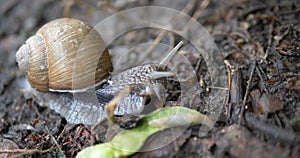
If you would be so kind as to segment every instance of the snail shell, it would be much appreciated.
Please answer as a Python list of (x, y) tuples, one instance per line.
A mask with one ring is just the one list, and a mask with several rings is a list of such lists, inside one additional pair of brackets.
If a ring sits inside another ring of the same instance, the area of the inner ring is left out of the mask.
[(54, 20), (46, 24), (39, 29), (36, 34), (29, 38), (24, 45), (20, 47), (16, 54), (16, 59), (20, 68), (26, 75), (27, 79), (33, 88), (39, 91), (45, 92), (49, 91), (68, 92), (72, 92), (83, 91), (89, 88), (94, 87), (102, 80), (108, 77), (110, 73), (113, 69), (111, 60), (105, 44), (103, 40), (96, 30), (95, 30), (90, 26), (78, 20), (69, 18), (64, 18), (60, 19)]

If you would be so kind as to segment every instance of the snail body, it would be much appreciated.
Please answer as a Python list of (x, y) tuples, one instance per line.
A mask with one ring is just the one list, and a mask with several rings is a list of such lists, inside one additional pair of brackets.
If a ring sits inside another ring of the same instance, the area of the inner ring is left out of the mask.
[[(88, 25), (78, 20), (66, 18), (51, 21), (40, 28), (37, 33), (28, 39), (24, 45), (20, 47), (16, 54), (16, 59), (18, 63), (20, 70), (25, 73), (27, 79), (34, 91), (35, 98), (37, 97), (41, 103), (45, 103), (52, 109), (64, 116), (69, 123), (78, 124), (78, 123), (89, 124), (93, 124), (106, 117), (107, 105), (122, 92), (123, 88), (130, 88), (130, 93), (125, 96), (117, 103), (117, 107), (110, 109), (112, 113), (118, 115), (139, 113), (142, 110), (148, 96), (153, 94), (160, 98), (162, 89), (166, 86), (166, 78), (175, 75), (167, 71), (164, 63), (139, 66), (129, 69), (117, 74), (110, 75), (113, 70), (112, 62), (105, 44), (100, 35)], [(170, 54), (174, 54), (176, 50), (178, 50), (182, 43), (177, 45)], [(75, 95), (82, 99), (74, 99)], [(97, 95), (97, 101), (92, 96)], [(96, 87), (96, 91), (92, 89)]]

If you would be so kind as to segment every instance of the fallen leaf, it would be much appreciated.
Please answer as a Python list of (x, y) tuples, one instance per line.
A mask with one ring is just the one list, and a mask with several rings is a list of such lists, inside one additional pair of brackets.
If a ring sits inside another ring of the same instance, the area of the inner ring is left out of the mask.
[(274, 112), (283, 108), (284, 102), (282, 101), (277, 97), (275, 95), (264, 93), (261, 95), (259, 91), (260, 90), (253, 90), (250, 94), (254, 101), (256, 106), (256, 109), (255, 109), (257, 113), (262, 114), (266, 113), (270, 113)]
[(300, 80), (295, 79), (295, 78), (291, 79), (290, 79), (287, 84), (286, 87), (286, 88), (294, 90), (300, 90)]
[[(192, 125), (200, 124), (204, 124), (208, 126), (212, 126), (214, 122), (205, 115), (193, 110), (183, 107), (165, 107), (152, 112), (141, 120), (141, 123), (134, 128), (122, 131), (115, 136), (110, 142), (104, 143), (89, 147), (83, 150), (76, 156), (77, 158), (86, 157), (99, 157), (104, 158), (121, 157), (125, 157), (131, 155), (136, 152), (141, 148), (148, 137), (157, 132), (170, 127), (185, 125), (187, 126)], [(168, 123), (167, 119), (172, 119)], [(180, 123), (180, 121), (184, 121), (184, 124)], [(176, 123), (172, 123), (173, 120)]]

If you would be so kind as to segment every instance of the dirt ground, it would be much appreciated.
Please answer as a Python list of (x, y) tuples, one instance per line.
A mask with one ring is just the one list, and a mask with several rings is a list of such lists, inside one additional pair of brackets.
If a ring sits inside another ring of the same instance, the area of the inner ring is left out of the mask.
[[(237, 0), (225, 1), (209, 0), (191, 1), (171, 0), (161, 1), (157, 0), (125, 1), (121, 4), (119, 0), (113, 1), (103, 1), (91, 0), (87, 1), (71, 0), (58, 1), (54, 0), (10, 0), (8, 1), (0, 1), (0, 157), (16, 156), (31, 157), (75, 157), (77, 153), (87, 147), (101, 142), (102, 134), (109, 138), (109, 130), (98, 134), (89, 126), (80, 124), (76, 125), (68, 124), (64, 118), (47, 107), (41, 106), (32, 98), (25, 97), (21, 90), (20, 81), (25, 77), (20, 71), (16, 62), (15, 53), (20, 46), (44, 24), (54, 19), (65, 17), (70, 17), (80, 19), (92, 25), (119, 11), (142, 6), (161, 6), (175, 9), (197, 19), (208, 31), (221, 51), (228, 76), (228, 99), (220, 117), (212, 130), (204, 138), (198, 135), (200, 126), (189, 127), (184, 133), (173, 142), (161, 148), (152, 151), (136, 153), (130, 157), (296, 157), (300, 157), (300, 23), (300, 0)], [(192, 44), (186, 44), (183, 50), (185, 55), (193, 67), (199, 78), (200, 88), (195, 95), (200, 101), (190, 107), (204, 113), (208, 113), (210, 108), (206, 107), (209, 96), (209, 80), (210, 75), (207, 70), (207, 64), (203, 62), (201, 57), (194, 54)], [(109, 45), (109, 47), (114, 61), (118, 52), (130, 49), (128, 45), (133, 45), (147, 41), (153, 41), (158, 38), (161, 31), (153, 29), (133, 31), (118, 38)], [(159, 40), (168, 45), (174, 45), (184, 38), (168, 33)], [(168, 99), (176, 103), (179, 94), (174, 89), (174, 95)], [(154, 135), (147, 143), (153, 144), (158, 141)], [(170, 132), (169, 129), (157, 134)]]

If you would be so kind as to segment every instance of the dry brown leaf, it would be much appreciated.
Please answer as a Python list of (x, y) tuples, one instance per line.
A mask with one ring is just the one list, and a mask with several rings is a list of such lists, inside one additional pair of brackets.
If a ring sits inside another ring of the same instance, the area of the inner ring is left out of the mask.
[(289, 80), (286, 86), (286, 88), (294, 90), (300, 90), (300, 80), (298, 80), (294, 78), (290, 80)]
[(250, 94), (253, 99), (255, 103), (256, 107), (255, 111), (260, 114), (269, 113), (270, 113), (274, 112), (283, 108), (284, 102), (282, 101), (277, 97), (275, 95), (264, 93), (261, 95), (259, 91), (260, 90), (255, 90), (250, 93), (252, 94)]

